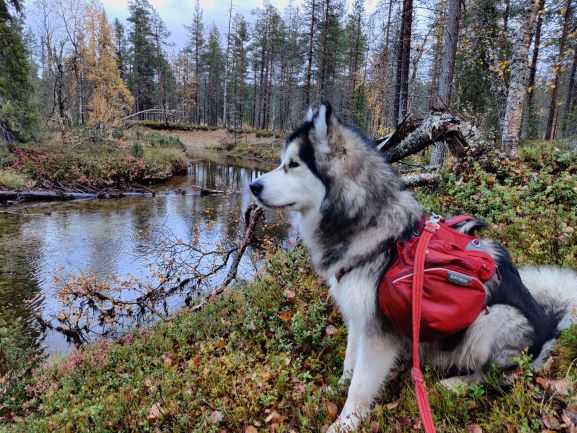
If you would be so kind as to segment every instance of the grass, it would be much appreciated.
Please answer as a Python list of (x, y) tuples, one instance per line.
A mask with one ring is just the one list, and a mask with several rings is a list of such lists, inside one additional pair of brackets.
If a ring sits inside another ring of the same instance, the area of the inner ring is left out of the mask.
[[(337, 387), (345, 349), (346, 329), (327, 295), (327, 288), (314, 274), (303, 246), (289, 251), (280, 251), (270, 257), (265, 269), (251, 282), (240, 285), (195, 313), (183, 309), (169, 321), (125, 335), (120, 341), (97, 343), (37, 369), (0, 402), (0, 433), (68, 432), (319, 432), (332, 423), (346, 398), (346, 391)], [(549, 147), (542, 150), (524, 149), (520, 162), (472, 161), (466, 170), (445, 173), (439, 187), (418, 193), (428, 210), (446, 213), (474, 212), (490, 221), (490, 233), (509, 245), (519, 263), (558, 263), (577, 268), (577, 238), (559, 224), (560, 219), (571, 221), (577, 215), (574, 155)], [(532, 372), (528, 356), (519, 355), (509, 386), (503, 386), (499, 369), (490, 369), (486, 383), (468, 386), (457, 395), (435, 384), (439, 373), (427, 369), (426, 379), (438, 432), (532, 432), (573, 431), (577, 428), (577, 400), (575, 393), (577, 346), (577, 326), (563, 332), (555, 352), (543, 372)], [(363, 425), (361, 432), (419, 432), (419, 419), (407, 364), (401, 363), (385, 388), (371, 418)], [(507, 229), (504, 224), (521, 224), (521, 229)]]
[(137, 187), (165, 180), (176, 174), (186, 170), (187, 160), (184, 146), (177, 137), (165, 136), (155, 132), (148, 134), (140, 134), (132, 146), (120, 144), (84, 142), (75, 146), (65, 146), (56, 142), (51, 142), (40, 145), (34, 144), (21, 145), (13, 149), (11, 155), (4, 157), (0, 163), (0, 188), (21, 190), (29, 188), (58, 189), (62, 188), (91, 189), (123, 189)]

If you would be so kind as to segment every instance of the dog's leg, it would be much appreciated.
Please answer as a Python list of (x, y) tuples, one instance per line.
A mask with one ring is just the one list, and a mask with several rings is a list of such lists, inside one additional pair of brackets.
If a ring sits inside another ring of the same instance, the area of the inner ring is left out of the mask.
[(344, 386), (352, 377), (356, 362), (358, 347), (359, 331), (356, 326), (349, 322), (347, 325), (347, 344), (343, 368), (343, 373), (341, 377), (338, 382), (340, 386)]
[(357, 354), (350, 387), (348, 392), (348, 396), (343, 409), (336, 422), (328, 429), (326, 433), (349, 432), (359, 427), (363, 419), (367, 417), (371, 410), (371, 406), (377, 396), (381, 386), (392, 368), (399, 353), (399, 349), (395, 342), (378, 333), (373, 331), (370, 336), (362, 332), (359, 333)]

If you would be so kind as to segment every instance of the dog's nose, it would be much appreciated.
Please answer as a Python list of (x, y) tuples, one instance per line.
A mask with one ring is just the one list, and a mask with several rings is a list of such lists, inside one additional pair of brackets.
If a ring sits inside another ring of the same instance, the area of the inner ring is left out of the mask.
[(249, 186), (253, 194), (253, 195), (258, 196), (262, 191), (264, 187), (264, 186), (259, 180), (252, 182)]

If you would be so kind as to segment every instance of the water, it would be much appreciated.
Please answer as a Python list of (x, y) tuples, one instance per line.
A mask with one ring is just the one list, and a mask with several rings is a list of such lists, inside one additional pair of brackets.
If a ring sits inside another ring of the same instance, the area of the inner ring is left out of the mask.
[[(187, 194), (159, 194), (155, 197), (129, 198), (48, 204), (32, 207), (17, 215), (0, 215), (0, 317), (8, 321), (21, 317), (29, 324), (29, 332), (37, 332), (31, 323), (33, 315), (40, 314), (46, 318), (58, 311), (60, 305), (55, 296), (54, 276), (92, 271), (101, 278), (111, 273), (122, 276), (129, 274), (139, 278), (146, 278), (149, 272), (145, 256), (150, 253), (141, 236), (142, 231), (169, 232), (187, 242), (194, 236), (195, 228), (202, 227), (200, 238), (206, 247), (214, 245), (234, 235), (242, 222), (241, 215), (250, 200), (247, 183), (272, 167), (260, 162), (235, 158), (228, 158), (209, 153), (193, 154), (188, 176), (175, 178), (155, 189), (160, 192), (179, 189)], [(41, 343), (47, 352), (67, 352), (71, 347), (59, 333), (49, 332)], [(195, 186), (225, 190), (234, 190), (238, 193), (221, 196), (200, 196)], [(253, 269), (246, 259), (239, 269), (240, 276), (249, 277)], [(285, 224), (274, 235), (279, 239), (285, 239), (290, 233)], [(268, 214), (267, 221), (275, 220), (278, 214)]]

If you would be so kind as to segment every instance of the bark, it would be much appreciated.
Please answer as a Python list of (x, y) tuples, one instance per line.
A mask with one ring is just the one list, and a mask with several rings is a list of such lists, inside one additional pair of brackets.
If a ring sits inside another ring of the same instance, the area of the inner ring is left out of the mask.
[[(382, 87), (381, 92), (383, 100), (384, 101), (388, 99), (389, 91), (386, 86), (389, 81), (389, 57), (390, 35), (391, 20), (392, 8), (392, 0), (389, 0), (388, 5), (387, 18), (387, 22), (385, 30), (385, 36), (382, 61), (381, 75), (381, 83)], [(381, 115), (382, 119), (387, 119), (387, 115), (386, 110), (390, 110), (390, 106), (386, 105), (383, 102), (381, 110)], [(369, 51), (367, 49), (367, 54)]]
[(533, 101), (537, 65), (541, 42), (541, 36), (544, 14), (545, 0), (539, 0), (539, 9), (536, 26), (532, 58), (529, 75), (529, 80), (527, 90), (527, 98), (524, 111), (523, 122), (521, 132), (521, 139), (524, 140), (529, 136), (529, 122), (531, 121)]
[(529, 73), (528, 55), (529, 47), (535, 26), (538, 9), (538, 3), (533, 0), (529, 0), (525, 6), (524, 17), (518, 30), (515, 40), (511, 62), (511, 67), (510, 82), (502, 133), (502, 148), (505, 153), (511, 157), (516, 157), (520, 131)]
[(311, 18), (310, 22), (308, 39), (309, 39), (308, 45), (307, 62), (306, 82), (305, 95), (305, 106), (309, 106), (310, 102), (311, 81), (312, 69), (313, 53), (314, 39), (315, 12), (316, 0), (312, 0), (311, 11)]
[(437, 183), (440, 179), (440, 175), (437, 173), (422, 173), (420, 174), (403, 176), (402, 180), (405, 186), (409, 188), (420, 186), (433, 185)]
[[(448, 0), (447, 5), (448, 18), (444, 36), (444, 42), (441, 53), (441, 59), (439, 71), (438, 86), (437, 94), (434, 102), (433, 109), (445, 111), (450, 109), (451, 103), (451, 95), (457, 45), (459, 31), (460, 9), (460, 0)], [(443, 166), (444, 156), (445, 142), (437, 142), (433, 149), (430, 160), (431, 165)]]
[(226, 126), (228, 125), (227, 107), (227, 92), (228, 78), (229, 68), (230, 46), (230, 35), (232, 15), (232, 0), (231, 0), (229, 12), (228, 30), (227, 37), (227, 44), (225, 64), (224, 88), (223, 95), (223, 125)]
[(553, 86), (551, 94), (547, 124), (544, 140), (552, 140), (554, 137), (554, 122), (556, 117), (558, 89), (560, 82), (560, 71), (565, 51), (565, 47), (567, 36), (569, 29), (569, 24), (571, 13), (571, 6), (572, 0), (566, 0), (566, 7), (563, 19), (563, 25), (559, 45), (559, 49), (557, 61), (554, 70)]
[(567, 116), (569, 116), (574, 108), (573, 103), (575, 87), (575, 83), (577, 71), (577, 41), (574, 47), (574, 54), (571, 68), (569, 74), (569, 79), (567, 89), (566, 97), (564, 107), (564, 113), (562, 125), (562, 131), (565, 132), (567, 127)]
[(399, 61), (397, 76), (397, 96), (395, 102), (396, 111), (395, 116), (397, 116), (395, 123), (407, 114), (408, 100), (409, 91), (408, 93), (409, 76), (411, 43), (413, 12), (413, 0), (403, 0), (402, 24), (400, 36), (399, 53), (398, 57)]

